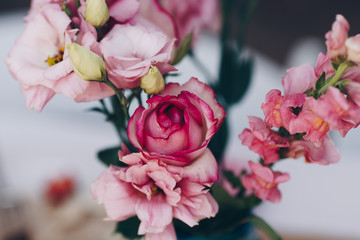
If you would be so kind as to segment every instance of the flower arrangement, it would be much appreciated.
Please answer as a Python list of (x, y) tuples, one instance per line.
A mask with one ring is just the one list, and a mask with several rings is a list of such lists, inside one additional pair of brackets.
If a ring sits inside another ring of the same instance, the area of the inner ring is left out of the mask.
[[(40, 111), (55, 94), (60, 93), (79, 102), (99, 101), (100, 105), (92, 110), (103, 114), (114, 126), (122, 144), (99, 152), (98, 157), (108, 167), (91, 186), (92, 196), (106, 209), (107, 219), (118, 222), (116, 231), (129, 238), (162, 239), (245, 239), (253, 232), (253, 226), (261, 229), (272, 239), (280, 239), (279, 235), (265, 222), (250, 211), (264, 201), (279, 202), (282, 197), (277, 185), (290, 179), (289, 174), (272, 170), (275, 164), (284, 159), (304, 157), (306, 162), (324, 165), (339, 162), (340, 156), (329, 136), (329, 130), (337, 130), (342, 137), (360, 124), (360, 89), (358, 64), (360, 60), (360, 36), (348, 37), (349, 24), (343, 16), (337, 15), (331, 30), (326, 35), (327, 54), (320, 53), (315, 67), (306, 64), (288, 69), (286, 75), (282, 79), (283, 93), (276, 89), (270, 91), (261, 106), (265, 119), (249, 116), (249, 129), (244, 129), (239, 136), (241, 143), (259, 155), (259, 162), (248, 161), (249, 168), (237, 173), (223, 167), (222, 161), (230, 130), (225, 116), (230, 107), (241, 100), (251, 79), (252, 59), (242, 55), (247, 24), (257, 4), (256, 0), (243, 1), (191, 0), (32, 0), (30, 10), (25, 19), (26, 27), (8, 56), (6, 62), (12, 75), (18, 80), (28, 108)], [(196, 57), (193, 50), (200, 35), (206, 29), (220, 34), (221, 44), (221, 59), (218, 80), (213, 79)], [(180, 85), (176, 66), (186, 55), (207, 77), (207, 84), (194, 77)]]

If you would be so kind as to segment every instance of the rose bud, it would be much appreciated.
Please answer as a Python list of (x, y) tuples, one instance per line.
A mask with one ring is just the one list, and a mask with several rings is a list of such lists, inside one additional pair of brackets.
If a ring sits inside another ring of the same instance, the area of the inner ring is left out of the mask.
[(104, 62), (102, 58), (88, 49), (79, 45), (75, 43), (72, 43), (67, 46), (68, 53), (75, 73), (82, 79), (88, 81), (103, 81), (106, 76), (106, 67)]
[(165, 87), (165, 81), (161, 73), (157, 67), (155, 66), (151, 66), (148, 73), (141, 77), (140, 87), (145, 90), (146, 93), (149, 94), (156, 94), (161, 92)]
[(109, 18), (109, 10), (107, 5), (105, 1), (103, 0), (87, 0), (86, 2), (85, 15), (85, 20), (89, 23), (96, 27), (100, 27), (104, 25), (108, 20)]

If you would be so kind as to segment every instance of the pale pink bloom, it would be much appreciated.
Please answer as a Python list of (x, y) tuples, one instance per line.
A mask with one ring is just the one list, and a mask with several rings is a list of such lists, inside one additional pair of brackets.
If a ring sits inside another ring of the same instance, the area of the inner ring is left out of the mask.
[[(72, 71), (67, 77), (62, 78), (55, 83), (53, 87), (55, 91), (73, 99), (77, 102), (84, 102), (93, 101), (105, 98), (114, 95), (114, 91), (105, 84), (100, 82), (86, 81), (78, 77), (76, 73)], [(96, 40), (96, 35), (92, 34), (94, 33), (90, 31), (82, 35), (83, 34), (78, 35), (78, 39), (83, 47), (87, 48), (93, 52), (101, 56), (99, 44)]]
[(180, 41), (190, 33), (193, 33), (193, 44), (197, 40), (204, 29), (207, 28), (216, 31), (220, 29), (221, 22), (219, 0), (196, 0), (198, 1), (188, 0), (177, 1), (171, 0), (161, 0), (160, 2), (164, 7), (174, 18), (178, 28)]
[(249, 121), (250, 129), (244, 129), (242, 133), (238, 136), (242, 142), (242, 144), (249, 147), (249, 149), (259, 154), (263, 159), (266, 164), (270, 164), (275, 162), (279, 159), (279, 155), (278, 151), (282, 148), (288, 147), (289, 145), (288, 141), (284, 138), (283, 138), (275, 132), (270, 129), (261, 119), (257, 117), (249, 116)]
[[(33, 108), (40, 111), (55, 93), (52, 89), (55, 81), (69, 74), (72, 70), (71, 62), (67, 57), (67, 52), (64, 48), (66, 43), (70, 43), (76, 32), (69, 30), (70, 18), (63, 12), (58, 4), (49, 4), (42, 7), (42, 11), (35, 16), (26, 26), (25, 30), (16, 42), (14, 47), (10, 52), (6, 61), (10, 71), (14, 77), (20, 82), (20, 86), (27, 103), (28, 108)], [(49, 57), (59, 62), (51, 66), (47, 61)]]
[(318, 78), (315, 74), (314, 67), (308, 64), (304, 64), (299, 66), (290, 68), (291, 69), (286, 70), (286, 75), (282, 79), (282, 83), (284, 90), (284, 95), (287, 96), (289, 95), (303, 93), (308, 90), (315, 87), (315, 83)]
[(265, 122), (271, 127), (280, 127), (283, 125), (280, 114), (279, 109), (280, 111), (280, 107), (283, 102), (285, 98), (285, 97), (281, 95), (281, 91), (276, 89), (271, 89), (267, 94), (265, 99), (265, 103), (262, 104), (261, 107), (264, 113), (265, 117)]
[(288, 181), (290, 177), (288, 173), (283, 173), (276, 171), (277, 172), (272, 171), (269, 167), (262, 166), (261, 164), (249, 161), (249, 165), (253, 174), (242, 177), (242, 182), (244, 186), (247, 190), (254, 190), (254, 194), (261, 199), (270, 201), (274, 203), (278, 203), (281, 199), (281, 194), (278, 188), (278, 184)]
[(127, 131), (130, 142), (138, 149), (146, 154), (167, 159), (167, 162), (175, 165), (185, 165), (191, 162), (202, 154), (205, 150), (209, 142), (220, 126), (226, 114), (222, 106), (216, 101), (214, 91), (207, 85), (192, 77), (189, 81), (182, 85), (175, 83), (168, 83), (161, 95), (157, 95), (151, 98), (147, 102), (150, 106), (146, 109), (140, 105), (137, 109), (129, 121)]
[(168, 37), (162, 33), (146, 29), (141, 26), (121, 25), (117, 24), (112, 29), (102, 40), (100, 43), (101, 50), (107, 67), (109, 79), (119, 88), (133, 88), (139, 86), (141, 77), (148, 73), (151, 66), (157, 66), (162, 74), (175, 70), (175, 68), (168, 64), (171, 58), (171, 54), (173, 49), (174, 39)]
[(129, 20), (138, 12), (140, 3), (139, 4), (139, 0), (108, 0), (107, 3), (109, 8), (109, 12), (110, 16), (114, 18), (117, 21), (123, 23)]
[(69, 8), (72, 13), (76, 13), (76, 7), (75, 0), (35, 0), (31, 0), (31, 3), (30, 8), (28, 13), (25, 17), (25, 21), (26, 23), (34, 19), (35, 16), (43, 10), (42, 7), (48, 4), (57, 4), (59, 5), (65, 2), (66, 2), (66, 6)]
[[(42, 6), (42, 11), (36, 15), (26, 26), (25, 30), (16, 42), (15, 46), (10, 52), (6, 62), (13, 76), (20, 82), (20, 86), (27, 103), (28, 108), (33, 108), (40, 111), (55, 93), (60, 93), (72, 98), (78, 102), (98, 100), (113, 95), (113, 90), (102, 83), (94, 82), (88, 82), (81, 79), (75, 74), (67, 51), (66, 46), (74, 41), (76, 33), (77, 43), (87, 48), (101, 56), (100, 47), (96, 40), (96, 30), (81, 18), (76, 17), (72, 18), (77, 20), (81, 29), (71, 29), (70, 24), (71, 20), (61, 8), (59, 4), (55, 3)], [(80, 12), (84, 7), (79, 7)]]
[(154, 31), (160, 31), (164, 34), (170, 38), (178, 39), (179, 37), (178, 29), (174, 19), (168, 11), (163, 8), (164, 7), (159, 4), (158, 0), (139, 0), (140, 4), (137, 14), (136, 14), (130, 19), (129, 23), (132, 25), (141, 25), (148, 29), (154, 29)]
[(347, 59), (356, 63), (360, 63), (360, 34), (358, 34), (358, 35), (351, 37), (346, 40), (345, 44), (347, 48)]
[(287, 154), (288, 157), (293, 158), (298, 158), (304, 156), (307, 162), (315, 163), (323, 165), (326, 165), (338, 162), (340, 160), (340, 156), (339, 152), (335, 148), (334, 144), (328, 135), (326, 135), (323, 142), (320, 146), (316, 146), (314, 143), (307, 141), (302, 140), (298, 141), (294, 141), (290, 143), (289, 151)]
[(330, 58), (334, 58), (338, 56), (344, 56), (347, 54), (347, 50), (345, 44), (345, 42), (348, 37), (348, 32), (350, 27), (348, 22), (347, 21), (342, 15), (338, 14), (336, 16), (336, 21), (333, 23), (331, 31), (327, 32), (325, 36), (326, 40), (327, 51), (330, 57)]
[(322, 119), (327, 122), (332, 130), (339, 130), (340, 136), (345, 137), (346, 133), (352, 128), (357, 126), (360, 121), (360, 110), (358, 106), (351, 102), (346, 99), (344, 95), (338, 89), (334, 87), (329, 87), (325, 95), (316, 100), (310, 97), (308, 100), (309, 105), (314, 112)]
[[(141, 235), (146, 234), (145, 239), (151, 239), (151, 237), (158, 237), (155, 239), (176, 239), (172, 224), (172, 219), (176, 218), (191, 226), (197, 225), (201, 219), (207, 218), (215, 216), (218, 210), (218, 206), (216, 202), (209, 192), (204, 187), (204, 183), (193, 181), (185, 177), (182, 171), (187, 171), (179, 167), (174, 167), (168, 166), (160, 161), (144, 161), (144, 157), (139, 153), (130, 154), (125, 156), (120, 153), (121, 160), (130, 165), (129, 167), (123, 168), (111, 166), (92, 184), (92, 193), (94, 198), (98, 199), (99, 204), (104, 204), (109, 220), (122, 221), (132, 216), (137, 215), (141, 222), (139, 227), (138, 234)], [(198, 169), (196, 165), (194, 168)]]

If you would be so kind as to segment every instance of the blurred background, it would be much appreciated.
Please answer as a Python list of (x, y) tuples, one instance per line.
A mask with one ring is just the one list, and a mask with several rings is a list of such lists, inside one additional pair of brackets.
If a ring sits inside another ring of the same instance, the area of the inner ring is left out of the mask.
[[(118, 144), (118, 139), (112, 126), (105, 122), (102, 115), (87, 110), (94, 106), (98, 106), (98, 102), (75, 104), (72, 100), (57, 94), (45, 107), (41, 113), (26, 108), (24, 99), (20, 92), (18, 83), (11, 76), (4, 62), (7, 54), (24, 28), (23, 19), (29, 6), (29, 0), (2, 1), (0, 8), (0, 75), (1, 79), (0, 96), (0, 207), (1, 211), (0, 226), (0, 240), (27, 239), (30, 234), (34, 240), (77, 239), (110, 239), (113, 228), (112, 223), (100, 221), (103, 215), (102, 208), (97, 206), (90, 196), (89, 186), (105, 167), (96, 158), (97, 151)], [(337, 13), (343, 14), (350, 23), (350, 36), (360, 32), (360, 2), (355, 0), (340, 1), (310, 0), (297, 1), (275, 0), (261, 0), (249, 27), (247, 42), (249, 55), (254, 57), (255, 65), (253, 80), (249, 89), (242, 102), (233, 107), (228, 114), (231, 120), (232, 136), (227, 153), (227, 160), (233, 162), (245, 162), (256, 157), (240, 144), (237, 135), (248, 125), (247, 115), (263, 116), (260, 106), (269, 90), (275, 88), (281, 88), (281, 77), (284, 76), (287, 68), (305, 63), (315, 64), (319, 52), (325, 52), (324, 35), (331, 27)], [(359, 146), (360, 130), (356, 129), (349, 133), (345, 139), (340, 138), (337, 132), (332, 135), (342, 157), (340, 163), (327, 167), (303, 163), (302, 159), (285, 161), (277, 165), (277, 169), (291, 173), (292, 180), (280, 187), (283, 194), (282, 202), (278, 204), (265, 203), (255, 211), (287, 239), (337, 239), (360, 240), (360, 234), (360, 173)], [(195, 54), (215, 75), (218, 69), (219, 53), (219, 42), (213, 35), (205, 35), (195, 47)], [(205, 77), (185, 59), (179, 66), (182, 82), (196, 75), (201, 81)], [(60, 210), (43, 202), (54, 194), (61, 197), (71, 195), (71, 202)], [(64, 184), (64, 179), (70, 179), (71, 184)], [(72, 236), (62, 236), (65, 231)]]

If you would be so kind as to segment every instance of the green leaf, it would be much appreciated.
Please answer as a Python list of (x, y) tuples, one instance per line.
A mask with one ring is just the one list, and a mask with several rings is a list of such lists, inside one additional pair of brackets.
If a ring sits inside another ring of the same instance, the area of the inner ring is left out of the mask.
[(315, 87), (315, 89), (319, 91), (325, 84), (326, 80), (325, 73), (324, 71), (321, 76), (320, 76), (316, 82)]
[(287, 129), (283, 127), (279, 127), (279, 135), (282, 137), (287, 138), (291, 136), (291, 135), (287, 130)]
[(247, 222), (249, 222), (255, 225), (255, 227), (256, 227), (264, 232), (270, 240), (281, 240), (282, 238), (276, 233), (274, 229), (262, 219), (260, 217), (254, 216), (252, 216), (247, 219)]
[(346, 85), (352, 81), (349, 79), (344, 79), (346, 80), (339, 81), (336, 85), (342, 93), (346, 93), (347, 91)]
[(176, 53), (174, 60), (172, 61), (172, 65), (175, 65), (179, 63), (187, 54), (191, 48), (191, 46), (193, 35), (194, 34), (190, 33), (181, 41), (180, 45), (177, 50)]
[(334, 71), (338, 71), (337, 70), (340, 64), (336, 62), (332, 61), (332, 66)]
[(102, 162), (107, 166), (113, 165), (116, 166), (123, 167), (128, 166), (119, 160), (118, 153), (118, 151), (122, 148), (119, 146), (116, 147), (114, 147), (106, 149), (99, 151), (97, 155), (98, 159)]
[(142, 237), (137, 234), (140, 222), (138, 218), (137, 217), (133, 217), (124, 221), (118, 222), (115, 231), (117, 233), (121, 233), (125, 236), (124, 237), (131, 239), (136, 239)]
[(221, 94), (224, 99), (229, 106), (235, 104), (240, 101), (247, 91), (251, 81), (252, 75), (253, 63), (253, 59), (248, 59), (240, 58), (237, 49), (232, 45), (223, 46), (223, 54), (220, 69), (219, 80), (220, 80), (218, 84), (215, 88), (217, 94)]

